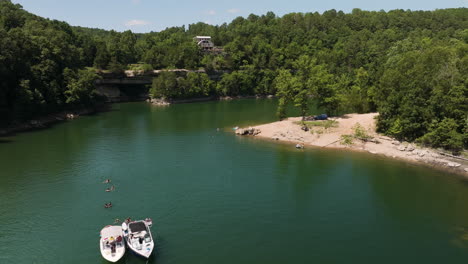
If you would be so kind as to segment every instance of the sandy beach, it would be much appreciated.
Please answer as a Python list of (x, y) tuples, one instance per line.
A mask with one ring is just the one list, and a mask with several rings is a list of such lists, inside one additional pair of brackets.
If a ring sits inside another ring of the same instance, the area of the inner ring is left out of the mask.
[[(277, 141), (287, 142), (306, 147), (308, 146), (347, 149), (357, 151), (365, 151), (377, 155), (383, 155), (389, 157), (427, 165), (456, 173), (468, 179), (468, 160), (462, 157), (458, 158), (447, 156), (451, 153), (446, 153), (439, 150), (421, 147), (407, 142), (401, 142), (392, 138), (382, 135), (376, 132), (376, 119), (377, 113), (372, 113), (368, 114), (348, 114), (341, 117), (331, 118), (327, 121), (310, 121), (306, 123), (310, 130), (305, 132), (302, 128), (301, 117), (295, 117), (272, 123), (250, 127), (249, 130), (253, 132), (254, 137), (270, 139)], [(365, 141), (354, 137), (357, 126), (361, 127), (367, 136), (369, 136), (369, 140)], [(343, 135), (348, 135), (348, 143), (343, 140)], [(241, 134), (241, 129), (235, 133)]]

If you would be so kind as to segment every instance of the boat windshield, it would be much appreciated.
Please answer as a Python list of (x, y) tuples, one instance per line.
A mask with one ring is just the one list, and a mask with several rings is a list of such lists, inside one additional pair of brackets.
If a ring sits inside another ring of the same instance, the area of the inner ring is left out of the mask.
[(140, 232), (142, 231), (146, 231), (146, 225), (142, 222), (133, 222), (129, 224), (129, 227), (132, 233)]
[(144, 238), (144, 240), (146, 243), (151, 242), (151, 238), (149, 234), (146, 234)]

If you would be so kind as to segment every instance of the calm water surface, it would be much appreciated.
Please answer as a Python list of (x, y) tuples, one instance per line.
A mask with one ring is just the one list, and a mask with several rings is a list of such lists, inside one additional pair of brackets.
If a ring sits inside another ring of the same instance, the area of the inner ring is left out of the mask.
[[(231, 131), (232, 127), (274, 121), (275, 102), (267, 100), (242, 100), (229, 102), (213, 102), (177, 105), (166, 108), (153, 107), (144, 103), (116, 104), (112, 111), (57, 125), (50, 129), (16, 135), (0, 143), (0, 263), (105, 263), (98, 250), (99, 230), (116, 219), (153, 217), (157, 248), (149, 263), (201, 263), (423, 263), (468, 263), (468, 184), (444, 173), (366, 154), (320, 149), (297, 150), (290, 144), (280, 144), (263, 140), (236, 137)], [(109, 177), (116, 188), (115, 192), (105, 193), (106, 185), (100, 182)], [(127, 255), (121, 263), (146, 263), (133, 255)], [(111, 200), (114, 208), (104, 209), (103, 204)]]

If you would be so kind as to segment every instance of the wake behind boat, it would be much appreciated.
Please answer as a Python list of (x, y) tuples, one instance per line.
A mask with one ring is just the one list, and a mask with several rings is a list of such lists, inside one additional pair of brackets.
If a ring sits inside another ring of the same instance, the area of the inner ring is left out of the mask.
[(147, 259), (151, 254), (153, 250), (154, 246), (154, 242), (151, 233), (150, 228), (153, 222), (149, 219), (144, 220), (134, 221), (128, 223), (128, 224), (124, 222), (122, 225), (122, 228), (127, 245), (130, 249), (138, 255), (143, 257)]
[(124, 256), (125, 252), (125, 245), (123, 239), (123, 234), (121, 226), (114, 226), (108, 225), (101, 230), (100, 235), (101, 235), (100, 242), (100, 250), (103, 257), (107, 260), (111, 262), (116, 262)]

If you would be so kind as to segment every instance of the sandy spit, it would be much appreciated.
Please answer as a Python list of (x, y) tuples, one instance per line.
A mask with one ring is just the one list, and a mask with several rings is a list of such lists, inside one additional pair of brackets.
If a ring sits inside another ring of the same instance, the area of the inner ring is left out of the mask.
[[(300, 144), (306, 147), (308, 146), (345, 149), (356, 151), (365, 151), (376, 155), (380, 155), (415, 163), (428, 165), (432, 167), (452, 172), (468, 179), (468, 161), (443, 155), (440, 150), (420, 147), (406, 142), (400, 142), (394, 139), (380, 134), (376, 132), (376, 118), (379, 113), (371, 113), (367, 114), (349, 114), (339, 117), (330, 119), (338, 122), (337, 127), (331, 127), (326, 129), (322, 127), (314, 127), (309, 131), (303, 131), (300, 124), (296, 123), (302, 119), (299, 117), (295, 117), (272, 123), (250, 127), (258, 130), (259, 133), (253, 137), (264, 138), (284, 142), (289, 142), (295, 145)], [(372, 136), (377, 142), (365, 142), (354, 138), (352, 145), (343, 145), (341, 135), (352, 135), (357, 124), (363, 127), (368, 135)]]

